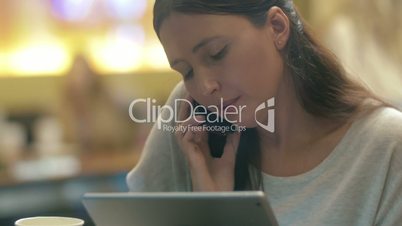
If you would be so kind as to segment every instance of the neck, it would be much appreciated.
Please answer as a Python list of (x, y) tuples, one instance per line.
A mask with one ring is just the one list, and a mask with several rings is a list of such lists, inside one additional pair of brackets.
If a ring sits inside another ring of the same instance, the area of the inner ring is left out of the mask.
[(299, 150), (303, 147), (310, 145), (315, 140), (317, 140), (318, 136), (322, 136), (325, 132), (323, 131), (328, 131), (329, 122), (327, 120), (318, 118), (306, 112), (300, 104), (297, 98), (293, 84), (289, 76), (283, 76), (285, 77), (282, 81), (275, 97), (275, 132), (273, 133), (267, 131), (259, 127), (257, 129), (260, 139), (262, 151), (269, 150), (274, 150), (282, 152), (287, 152), (295, 150)]

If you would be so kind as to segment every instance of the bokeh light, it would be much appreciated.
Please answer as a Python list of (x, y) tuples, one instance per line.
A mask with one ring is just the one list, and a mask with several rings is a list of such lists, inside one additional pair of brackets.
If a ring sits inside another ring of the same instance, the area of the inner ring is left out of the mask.
[(21, 45), (10, 54), (8, 59), (9, 61), (8, 67), (9, 73), (14, 75), (23, 74), (27, 76), (38, 75), (59, 75), (67, 70), (70, 62), (70, 59), (65, 46), (61, 43), (54, 39), (47, 38), (49, 39), (43, 39), (39, 41), (31, 41)]
[(106, 9), (109, 15), (113, 16), (115, 18), (125, 20), (139, 19), (143, 17), (147, 8), (147, 0), (106, 0)]
[(152, 43), (148, 45), (147, 44), (144, 57), (144, 61), (146, 65), (146, 66), (156, 70), (166, 70), (170, 68), (170, 66), (165, 53), (160, 43)]
[(6, 53), (4, 52), (0, 52), (0, 77), (1, 75), (1, 74), (5, 74), (7, 73), (6, 66), (7, 66), (6, 62), (7, 58), (6, 57)]
[(51, 0), (53, 13), (59, 18), (63, 20), (70, 21), (79, 21), (85, 19), (89, 14), (94, 2), (94, 0)]
[(96, 68), (100, 71), (107, 73), (114, 73), (112, 72), (125, 73), (132, 72), (138, 69), (142, 66), (142, 60), (144, 37), (145, 37), (144, 30), (139, 26), (120, 26), (108, 33), (105, 38), (95, 38), (90, 43), (90, 52)]

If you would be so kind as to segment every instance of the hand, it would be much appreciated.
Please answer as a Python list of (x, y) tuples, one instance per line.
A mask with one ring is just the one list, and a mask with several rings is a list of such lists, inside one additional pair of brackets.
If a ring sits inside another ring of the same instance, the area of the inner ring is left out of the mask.
[[(237, 149), (240, 139), (240, 132), (237, 132), (227, 135), (226, 143), (224, 147), (224, 151), (221, 158), (212, 158), (208, 144), (208, 132), (202, 130), (201, 123), (197, 122), (193, 116), (188, 120), (179, 125), (186, 129), (184, 131), (178, 130), (175, 134), (179, 144), (186, 157), (189, 164), (191, 174), (193, 189), (195, 191), (233, 191), (234, 189), (235, 166)], [(190, 114), (190, 107), (186, 104), (179, 107), (179, 119), (181, 120), (187, 118)], [(195, 118), (199, 121), (204, 120), (204, 116), (199, 115)], [(189, 96), (186, 99), (193, 104), (193, 99)]]

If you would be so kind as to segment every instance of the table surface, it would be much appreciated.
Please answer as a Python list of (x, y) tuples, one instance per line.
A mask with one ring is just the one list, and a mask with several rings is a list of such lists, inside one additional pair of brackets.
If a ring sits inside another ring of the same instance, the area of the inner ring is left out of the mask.
[(7, 170), (0, 171), (0, 187), (4, 187), (17, 186), (31, 183), (56, 181), (72, 179), (73, 178), (85, 176), (97, 176), (110, 175), (116, 173), (123, 172), (127, 172), (133, 168), (137, 162), (140, 155), (140, 151), (136, 150), (117, 150), (115, 151), (94, 151), (89, 153), (85, 153), (74, 156), (78, 161), (80, 169), (75, 173), (71, 175), (65, 176), (57, 176), (46, 178), (35, 179), (29, 180), (24, 180), (13, 177), (11, 173)]

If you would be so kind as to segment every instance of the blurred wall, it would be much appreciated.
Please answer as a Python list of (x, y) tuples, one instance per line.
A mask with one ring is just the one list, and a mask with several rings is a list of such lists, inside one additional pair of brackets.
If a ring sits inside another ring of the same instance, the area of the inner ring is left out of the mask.
[(401, 24), (402, 20), (402, 1), (398, 0), (356, 0), (352, 1), (346, 0), (328, 1), (310, 0), (310, 10), (309, 21), (323, 42), (336, 54), (351, 76), (361, 81), (378, 95), (395, 105), (402, 108), (402, 28)]

